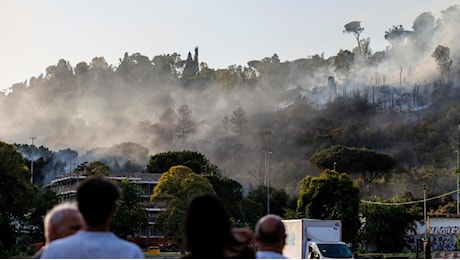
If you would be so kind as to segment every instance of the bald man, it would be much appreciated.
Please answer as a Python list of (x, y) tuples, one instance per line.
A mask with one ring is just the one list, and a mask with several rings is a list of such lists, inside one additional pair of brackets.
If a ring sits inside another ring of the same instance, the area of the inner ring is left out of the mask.
[(44, 226), (45, 244), (34, 256), (34, 258), (40, 258), (43, 252), (46, 248), (50, 242), (62, 238), (75, 234), (76, 232), (85, 228), (85, 223), (82, 215), (77, 207), (76, 203), (68, 202), (64, 202), (53, 207), (46, 215), (44, 219)]
[(261, 259), (285, 259), (286, 257), (282, 255), (282, 251), (285, 245), (285, 241), (286, 237), (285, 228), (281, 218), (276, 215), (270, 214), (260, 218), (255, 227), (255, 238), (258, 245), (258, 250), (256, 254), (256, 258)]

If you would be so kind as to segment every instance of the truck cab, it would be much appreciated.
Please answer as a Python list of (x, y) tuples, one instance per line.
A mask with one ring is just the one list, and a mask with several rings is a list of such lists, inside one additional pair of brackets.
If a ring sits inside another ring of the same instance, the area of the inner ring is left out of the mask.
[(306, 254), (308, 259), (349, 259), (353, 258), (353, 254), (348, 247), (344, 242), (320, 242), (314, 241), (316, 242), (308, 242), (307, 250)]

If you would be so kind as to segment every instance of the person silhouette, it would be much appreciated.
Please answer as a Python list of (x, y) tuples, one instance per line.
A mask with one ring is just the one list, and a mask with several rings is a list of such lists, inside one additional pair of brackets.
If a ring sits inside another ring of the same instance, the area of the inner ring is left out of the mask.
[(191, 199), (186, 210), (185, 219), (184, 240), (187, 253), (181, 258), (197, 258), (202, 259), (211, 258), (215, 259), (230, 258), (255, 258), (255, 251), (249, 245), (252, 240), (252, 231), (247, 228), (234, 228), (231, 223), (229, 214), (219, 198), (211, 194), (198, 194)]

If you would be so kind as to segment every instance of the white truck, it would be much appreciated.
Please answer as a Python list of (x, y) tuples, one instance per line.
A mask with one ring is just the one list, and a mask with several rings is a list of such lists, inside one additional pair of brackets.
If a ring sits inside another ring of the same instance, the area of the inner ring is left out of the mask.
[(286, 243), (282, 254), (289, 258), (300, 259), (306, 258), (311, 259), (315, 258), (319, 259), (338, 258), (353, 258), (353, 255), (347, 245), (341, 241), (342, 231), (342, 225), (340, 220), (299, 219), (293, 219), (289, 220), (283, 220), (286, 230)]

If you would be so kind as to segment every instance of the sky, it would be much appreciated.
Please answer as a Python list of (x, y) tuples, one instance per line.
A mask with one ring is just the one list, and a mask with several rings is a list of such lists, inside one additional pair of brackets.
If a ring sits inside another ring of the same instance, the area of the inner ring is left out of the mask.
[(364, 30), (360, 38), (370, 38), (370, 46), (373, 51), (383, 51), (388, 44), (384, 38), (384, 32), (394, 25), (403, 25), (405, 29), (412, 30), (413, 21), (422, 12), (431, 12), (436, 19), (442, 17), (440, 12), (455, 4), (460, 5), (460, 0), (286, 0), (282, 1), (262, 0), (237, 0), (227, 1), (205, 0), (136, 0), (132, 1), (110, 0), (84, 0), (72, 1), (50, 0), (0, 0), (0, 90), (10, 88), (14, 84), (45, 73), (47, 66), (56, 65), (59, 59), (64, 59), (74, 66), (82, 61), (89, 63), (95, 57), (104, 57), (108, 63), (116, 67), (126, 51), (128, 54), (139, 53), (150, 58), (159, 55), (177, 53), (185, 60), (189, 51), (193, 53), (195, 45), (199, 47), (199, 61), (207, 63), (210, 68), (219, 69), (234, 65), (246, 66), (249, 60), (260, 60), (276, 53), (282, 61), (290, 61), (322, 53), (326, 58), (335, 55), (342, 49), (352, 50), (357, 44), (353, 34), (343, 34), (344, 25), (352, 21), (360, 21)]

